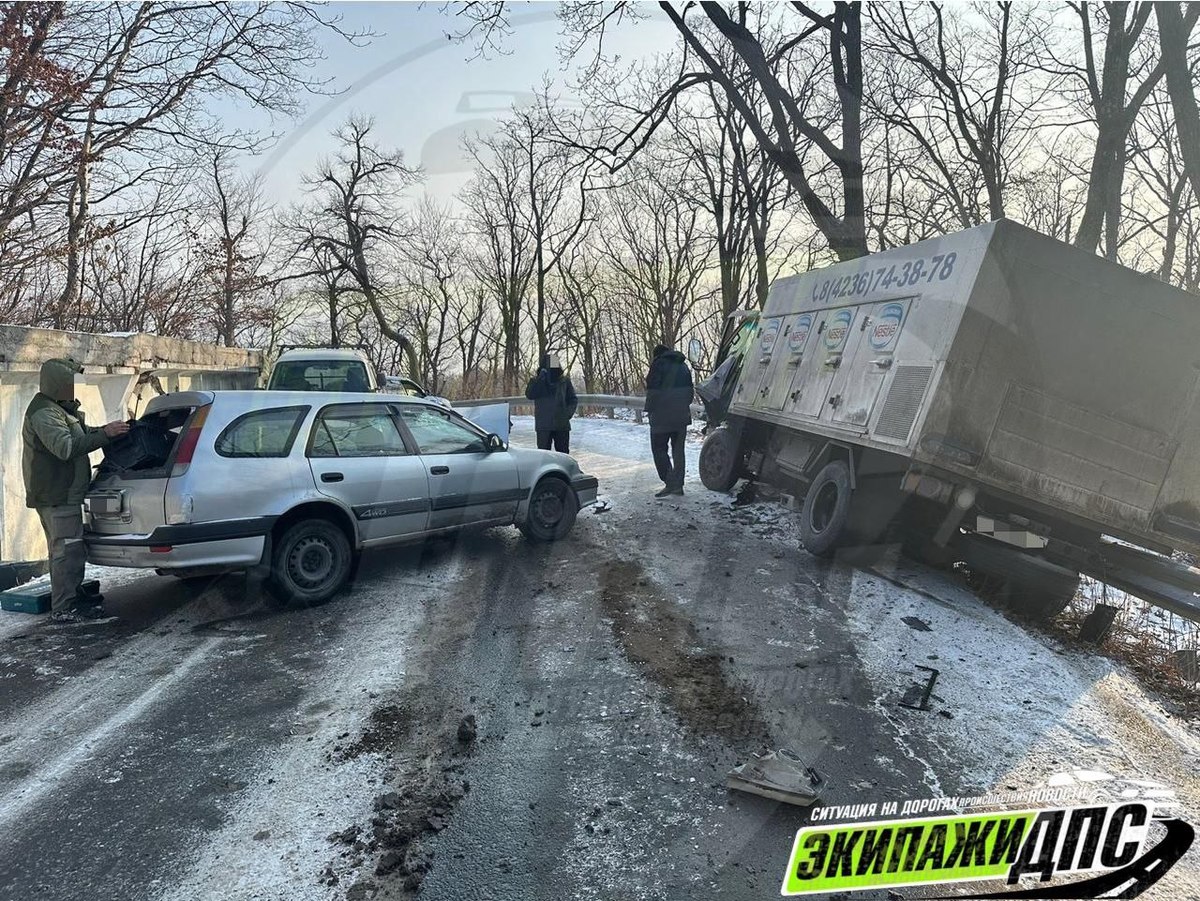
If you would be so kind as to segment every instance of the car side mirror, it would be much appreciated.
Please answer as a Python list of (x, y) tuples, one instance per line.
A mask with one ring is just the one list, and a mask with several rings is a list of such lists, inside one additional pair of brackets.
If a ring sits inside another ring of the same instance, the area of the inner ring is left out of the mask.
[(489, 453), (493, 452), (502, 451), (507, 449), (505, 442), (497, 434), (489, 433), (485, 439), (485, 444), (486, 448)]
[(697, 338), (691, 338), (688, 344), (688, 358), (694, 368), (700, 368), (700, 362), (704, 352), (704, 348), (702, 342)]

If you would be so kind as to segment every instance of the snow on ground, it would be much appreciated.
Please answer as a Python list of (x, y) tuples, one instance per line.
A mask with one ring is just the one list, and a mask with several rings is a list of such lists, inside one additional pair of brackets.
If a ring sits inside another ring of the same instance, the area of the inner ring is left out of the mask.
[(426, 579), (390, 579), (361, 591), (346, 609), (338, 642), (322, 650), (323, 668), (309, 677), (314, 689), (303, 707), (296, 710), (288, 741), (280, 748), (271, 748), (260, 761), (247, 761), (245, 771), (254, 774), (253, 782), (226, 813), (225, 825), (218, 832), (197, 834), (199, 855), (191, 869), (179, 877), (158, 897), (163, 901), (245, 901), (287, 898), (291, 901), (327, 899), (331, 893), (316, 877), (336, 854), (328, 835), (371, 819), (372, 786), (381, 784), (387, 760), (377, 752), (367, 751), (349, 759), (329, 758), (360, 735), (377, 700), (397, 691), (405, 680), (406, 655), (422, 626), (421, 603), (459, 577), (460, 567), (456, 562), (436, 583)]
[[(963, 762), (954, 786), (941, 786), (953, 793), (1044, 787), (1071, 770), (1091, 770), (1163, 780), (1180, 791), (1181, 802), (1194, 814), (1200, 811), (1200, 795), (1189, 770), (1200, 757), (1200, 737), (1168, 714), (1125, 669), (1101, 657), (1059, 648), (1053, 638), (1028, 631), (989, 607), (949, 576), (900, 562), (878, 572), (854, 572), (848, 608), (851, 623), (859, 638), (858, 655), (879, 693), (876, 702), (900, 730), (914, 728), (944, 744), (948, 758)], [(926, 675), (914, 668), (919, 664), (940, 670), (931, 712), (914, 712), (895, 706), (906, 687)]]
[[(858, 638), (858, 655), (878, 694), (876, 705), (902, 737), (913, 729), (944, 745), (946, 761), (925, 761), (931, 793), (1036, 788), (1063, 781), (1074, 770), (1089, 770), (1164, 781), (1179, 791), (1181, 804), (1195, 814), (1200, 813), (1200, 789), (1191, 773), (1200, 758), (1200, 736), (1171, 715), (1127, 669), (1099, 655), (1064, 649), (1053, 637), (1025, 629), (979, 599), (952, 574), (934, 571), (894, 555), (869, 570), (853, 570), (846, 604), (850, 624)], [(645, 479), (630, 479), (626, 457), (653, 474), (646, 426), (579, 420), (572, 446), (589, 457), (589, 468), (626, 473), (620, 487), (606, 485), (600, 470), (601, 489), (615, 505), (644, 487)], [(795, 518), (782, 503), (768, 501), (737, 505), (732, 496), (706, 492), (697, 484), (698, 440), (688, 442), (689, 500), (702, 491), (704, 504), (720, 503), (751, 538), (799, 546)], [(1084, 580), (1081, 604), (1100, 600), (1124, 606), (1124, 621), (1134, 638), (1148, 635), (1174, 648), (1196, 633), (1192, 624), (1091, 580)], [(896, 705), (907, 688), (924, 677), (917, 664), (940, 669), (931, 713), (911, 711)], [(603, 464), (593, 463), (588, 452), (595, 448), (610, 458)]]

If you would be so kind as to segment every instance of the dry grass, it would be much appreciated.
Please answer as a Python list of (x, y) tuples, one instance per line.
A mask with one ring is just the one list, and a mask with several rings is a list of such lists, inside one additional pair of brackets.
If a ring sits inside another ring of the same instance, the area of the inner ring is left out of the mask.
[[(1096, 652), (1125, 666), (1134, 673), (1142, 684), (1173, 703), (1179, 715), (1189, 718), (1200, 718), (1200, 694), (1197, 681), (1187, 677), (1175, 663), (1176, 651), (1200, 649), (1200, 631), (1195, 624), (1153, 606), (1137, 598), (1085, 577), (1075, 598), (1065, 611), (1049, 625), (1049, 632), (1066, 645), (1078, 650)], [(1085, 619), (1099, 603), (1119, 608), (1110, 631), (1097, 645), (1079, 639), (1080, 629)]]

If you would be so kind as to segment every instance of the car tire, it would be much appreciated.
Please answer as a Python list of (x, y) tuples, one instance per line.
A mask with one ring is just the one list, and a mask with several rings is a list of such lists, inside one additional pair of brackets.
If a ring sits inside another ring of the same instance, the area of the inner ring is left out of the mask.
[(852, 493), (849, 468), (845, 461), (835, 460), (826, 464), (809, 484), (801, 508), (800, 532), (804, 548), (811, 554), (822, 557), (829, 557), (847, 538)]
[(546, 477), (539, 481), (531, 492), (526, 518), (519, 528), (526, 537), (533, 541), (546, 542), (558, 540), (570, 533), (578, 512), (578, 500), (572, 487), (560, 478)]
[(350, 543), (342, 529), (332, 522), (322, 519), (307, 519), (290, 526), (274, 543), (270, 581), (271, 588), (283, 599), (300, 606), (309, 606), (323, 603), (332, 597), (346, 584), (352, 571), (353, 555)]
[(740, 475), (739, 439), (729, 427), (719, 427), (707, 436), (702, 446), (699, 457), (699, 472), (701, 480), (705, 487), (712, 491), (727, 492), (734, 486)]

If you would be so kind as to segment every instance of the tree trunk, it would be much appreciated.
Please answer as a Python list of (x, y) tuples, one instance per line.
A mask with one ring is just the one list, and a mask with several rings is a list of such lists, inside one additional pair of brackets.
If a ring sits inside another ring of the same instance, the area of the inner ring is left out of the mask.
[(1160, 44), (1166, 78), (1180, 143), (1184, 169), (1191, 184), (1194, 197), (1200, 198), (1200, 114), (1188, 65), (1187, 48), (1190, 33), (1200, 15), (1200, 6), (1190, 5), (1186, 18), (1177, 2), (1158, 2), (1155, 7), (1159, 24)]

